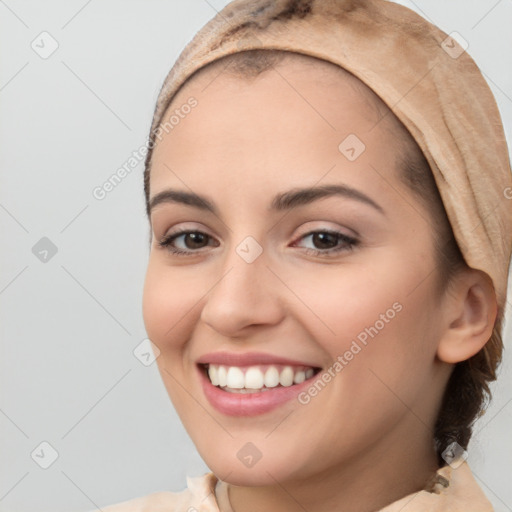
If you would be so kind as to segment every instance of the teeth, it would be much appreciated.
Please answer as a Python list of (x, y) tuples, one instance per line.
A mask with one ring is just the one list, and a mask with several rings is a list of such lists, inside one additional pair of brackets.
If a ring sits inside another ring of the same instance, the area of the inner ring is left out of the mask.
[(245, 390), (264, 390), (279, 386), (288, 387), (294, 384), (299, 384), (312, 377), (315, 372), (313, 368), (285, 366), (267, 366), (263, 367), (257, 366), (246, 367), (244, 372), (241, 367), (233, 366), (228, 367), (220, 365), (208, 364), (208, 374), (212, 384), (233, 392), (251, 392)]
[(304, 371), (299, 371), (295, 373), (293, 381), (295, 385), (303, 382), (306, 379)]
[(244, 375), (241, 369), (237, 367), (229, 367), (227, 374), (227, 381), (226, 386), (231, 388), (240, 389), (245, 387), (245, 382)]
[(293, 383), (294, 373), (291, 367), (287, 366), (281, 371), (279, 381), (281, 385), (287, 387), (292, 385)]
[[(223, 387), (227, 385), (227, 372), (225, 367), (223, 366), (219, 366), (217, 372), (217, 376), (218, 386)], [(210, 364), (210, 368), (212, 367)]]
[(213, 385), (215, 386), (219, 385), (218, 372), (218, 371), (217, 367), (213, 366), (210, 366), (209, 371), (208, 371), (210, 379)]
[(244, 384), (245, 385), (241, 387), (256, 389), (261, 389), (264, 384), (264, 377), (261, 371), (258, 368), (252, 367), (247, 370), (245, 375), (245, 379)]
[(267, 388), (271, 388), (276, 387), (279, 383), (279, 372), (276, 367), (270, 366), (272, 367), (268, 368), (266, 372), (265, 371), (264, 383)]

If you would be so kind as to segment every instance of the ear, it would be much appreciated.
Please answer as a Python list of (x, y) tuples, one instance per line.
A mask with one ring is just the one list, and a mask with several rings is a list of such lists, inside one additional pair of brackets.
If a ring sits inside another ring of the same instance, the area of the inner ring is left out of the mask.
[(454, 277), (444, 298), (443, 317), (445, 325), (438, 346), (437, 355), (440, 360), (449, 363), (455, 363), (466, 360), (478, 353), (491, 337), (497, 314), (497, 304), (495, 291), (491, 280), (487, 274), (479, 270), (471, 268), (465, 268)]

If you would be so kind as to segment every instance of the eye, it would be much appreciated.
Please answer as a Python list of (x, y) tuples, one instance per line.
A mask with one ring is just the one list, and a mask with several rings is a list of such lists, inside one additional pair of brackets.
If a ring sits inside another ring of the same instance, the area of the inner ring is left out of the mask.
[[(349, 251), (359, 244), (357, 239), (348, 236), (338, 231), (326, 230), (318, 230), (307, 233), (298, 240), (304, 240), (310, 237), (315, 247), (313, 248), (305, 247), (305, 252), (309, 254), (325, 256), (344, 251)], [(199, 252), (198, 250), (208, 246), (208, 242), (213, 240), (213, 237), (201, 231), (183, 230), (166, 235), (163, 239), (158, 242), (159, 246), (168, 250), (171, 254), (189, 256)], [(214, 242), (214, 246), (218, 246), (218, 242)], [(177, 248), (176, 243), (182, 246)]]
[[(199, 249), (206, 246), (205, 243), (209, 240), (214, 240), (209, 235), (200, 231), (183, 230), (167, 235), (157, 243), (158, 245), (165, 248), (173, 254), (182, 255), (190, 255)], [(183, 248), (175, 247), (174, 242), (182, 238), (181, 243), (185, 247)]]
[(315, 255), (329, 255), (340, 252), (353, 250), (359, 243), (357, 239), (346, 235), (338, 231), (326, 230), (315, 230), (304, 235), (298, 240), (304, 240), (311, 237), (311, 241), (315, 247), (311, 248), (306, 247), (305, 252)]

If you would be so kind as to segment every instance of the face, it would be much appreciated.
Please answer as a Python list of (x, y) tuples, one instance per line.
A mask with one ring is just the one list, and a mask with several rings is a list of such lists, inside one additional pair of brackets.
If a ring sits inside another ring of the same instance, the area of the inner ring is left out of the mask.
[[(420, 443), (431, 446), (433, 423), (445, 381), (443, 370), (435, 356), (440, 334), (437, 319), (442, 303), (436, 292), (432, 226), (416, 198), (400, 183), (396, 160), (400, 148), (391, 128), (391, 115), (380, 123), (366, 96), (352, 78), (329, 64), (305, 62), (304, 57), (290, 59), (251, 82), (209, 69), (191, 80), (173, 101), (172, 112), (193, 96), (198, 103), (155, 147), (150, 183), (152, 242), (144, 290), (143, 314), (148, 335), (160, 352), (157, 362), (164, 383), (181, 420), (208, 466), (222, 478), (236, 485), (264, 485), (280, 481), (309, 479), (346, 466), (348, 462), (377, 460), (379, 455)], [(214, 211), (182, 200), (171, 191), (198, 194)], [(325, 191), (293, 195), (301, 189), (320, 187)], [(207, 375), (208, 364), (211, 369), (214, 386)]]

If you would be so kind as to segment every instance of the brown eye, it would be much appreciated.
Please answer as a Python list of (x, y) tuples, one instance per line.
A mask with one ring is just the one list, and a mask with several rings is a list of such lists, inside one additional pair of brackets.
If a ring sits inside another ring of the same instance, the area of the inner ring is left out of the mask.
[(208, 245), (208, 241), (213, 239), (208, 234), (198, 231), (181, 231), (177, 233), (172, 233), (166, 236), (159, 242), (159, 246), (164, 247), (170, 252), (174, 254), (191, 254)]
[(304, 247), (306, 252), (316, 255), (323, 255), (327, 256), (344, 251), (352, 251), (359, 243), (357, 239), (348, 236), (340, 232), (327, 230), (317, 230), (302, 236), (299, 240), (305, 240), (309, 238), (311, 240), (313, 247)]
[(209, 238), (206, 234), (199, 232), (192, 232), (181, 235), (184, 237), (183, 240), (185, 243), (186, 248), (193, 249), (201, 248), (203, 243)]
[(323, 249), (328, 249), (336, 246), (338, 241), (338, 236), (332, 233), (328, 232), (317, 232), (312, 235), (312, 241), (316, 248)]

